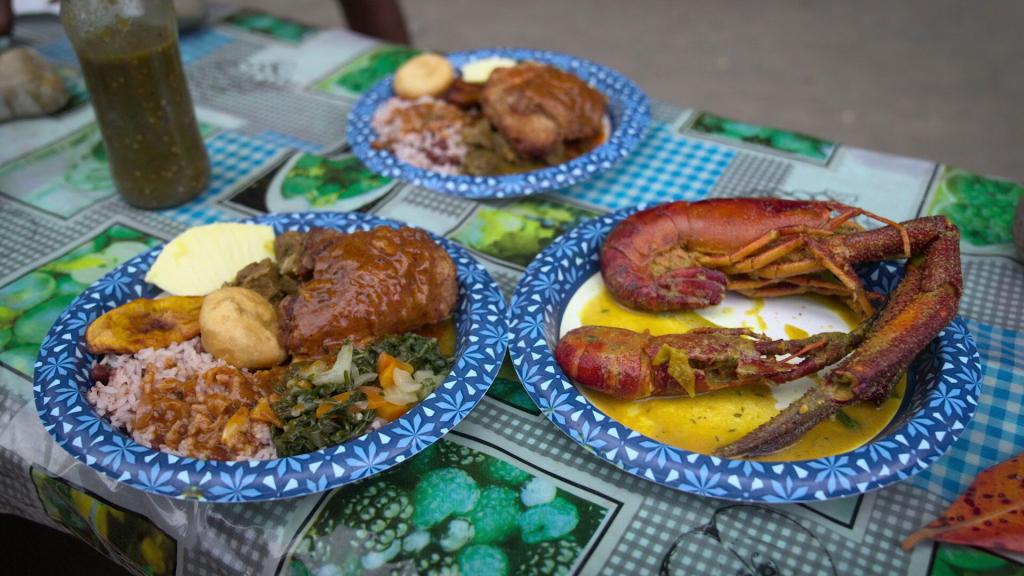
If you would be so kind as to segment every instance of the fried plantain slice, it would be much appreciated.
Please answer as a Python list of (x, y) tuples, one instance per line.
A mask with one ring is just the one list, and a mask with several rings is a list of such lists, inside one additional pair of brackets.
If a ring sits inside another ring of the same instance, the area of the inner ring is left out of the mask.
[(86, 330), (86, 342), (89, 351), (94, 354), (112, 353), (123, 354), (134, 354), (146, 348), (160, 348), (197, 337), (200, 332), (199, 317), (203, 296), (171, 296), (166, 298), (152, 299), (139, 298), (107, 312), (95, 320)]

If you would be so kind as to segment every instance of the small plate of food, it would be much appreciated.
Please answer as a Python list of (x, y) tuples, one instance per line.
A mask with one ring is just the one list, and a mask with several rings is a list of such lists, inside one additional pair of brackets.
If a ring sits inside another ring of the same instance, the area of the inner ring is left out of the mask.
[[(531, 263), (516, 290), (510, 309), (510, 353), (518, 374), (537, 405), (564, 432), (598, 456), (634, 474), (682, 491), (740, 501), (797, 502), (845, 497), (876, 489), (922, 471), (954, 443), (972, 417), (980, 391), (981, 366), (974, 340), (956, 313), (962, 286), (958, 229), (942, 216), (895, 223), (839, 203), (755, 198), (736, 198), (674, 203), (625, 210), (586, 222), (550, 245)], [(883, 224), (866, 230), (856, 219)], [(909, 257), (905, 266), (891, 261)]]
[(220, 223), (188, 229), (169, 243), (136, 256), (94, 283), (57, 319), (42, 344), (35, 371), (36, 407), (44, 426), (72, 456), (126, 485), (166, 496), (217, 501), (248, 501), (286, 498), (321, 491), (379, 473), (431, 445), (465, 417), (485, 393), (500, 366), (506, 346), (504, 297), (490, 276), (468, 253), (453, 243), (422, 230), (361, 213), (294, 213), (269, 215), (238, 223)]
[(634, 82), (605, 66), (573, 56), (538, 50), (497, 48), (446, 54), (422, 54), (409, 60), (392, 75), (378, 83), (361, 97), (349, 114), (347, 136), (354, 152), (368, 168), (385, 176), (441, 192), (472, 198), (497, 198), (522, 196), (575, 185), (604, 171), (638, 147), (650, 122), (650, 107), (646, 95)]

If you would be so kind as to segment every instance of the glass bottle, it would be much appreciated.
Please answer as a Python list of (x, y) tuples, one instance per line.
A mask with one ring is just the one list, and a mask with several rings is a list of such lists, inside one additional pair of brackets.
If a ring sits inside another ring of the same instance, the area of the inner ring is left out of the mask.
[(61, 20), (77, 55), (105, 145), (115, 186), (125, 201), (134, 206), (147, 209), (167, 208), (192, 200), (205, 189), (210, 173), (209, 159), (198, 126), (180, 56), (175, 12), (171, 0), (62, 0)]

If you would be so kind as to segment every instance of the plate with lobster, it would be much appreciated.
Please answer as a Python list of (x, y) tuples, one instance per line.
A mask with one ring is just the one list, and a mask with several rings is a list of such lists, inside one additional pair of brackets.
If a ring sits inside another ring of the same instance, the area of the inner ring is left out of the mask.
[(972, 418), (980, 390), (981, 366), (974, 340), (957, 312), (962, 286), (958, 229), (944, 217), (926, 217), (898, 223), (840, 203), (759, 198), (731, 198), (635, 207), (586, 222), (551, 244), (531, 263), (516, 289), (510, 309), (511, 356), (526, 390), (552, 423), (594, 454), (638, 476), (686, 492), (740, 501), (793, 502), (834, 499), (867, 492), (920, 473), (952, 445)]

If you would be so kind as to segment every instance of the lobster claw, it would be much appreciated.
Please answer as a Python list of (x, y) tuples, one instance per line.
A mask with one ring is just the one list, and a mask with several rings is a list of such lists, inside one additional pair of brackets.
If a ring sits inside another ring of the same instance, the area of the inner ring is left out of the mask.
[(744, 328), (701, 328), (685, 333), (656, 336), (619, 328), (599, 326), (583, 326), (564, 334), (555, 351), (556, 359), (566, 375), (582, 386), (623, 399), (637, 399), (660, 396), (698, 395), (726, 388), (756, 384), (773, 384), (791, 381), (815, 372), (840, 360), (862, 342), (864, 331), (860, 329), (848, 333), (836, 332), (822, 333), (800, 340), (773, 340)]

